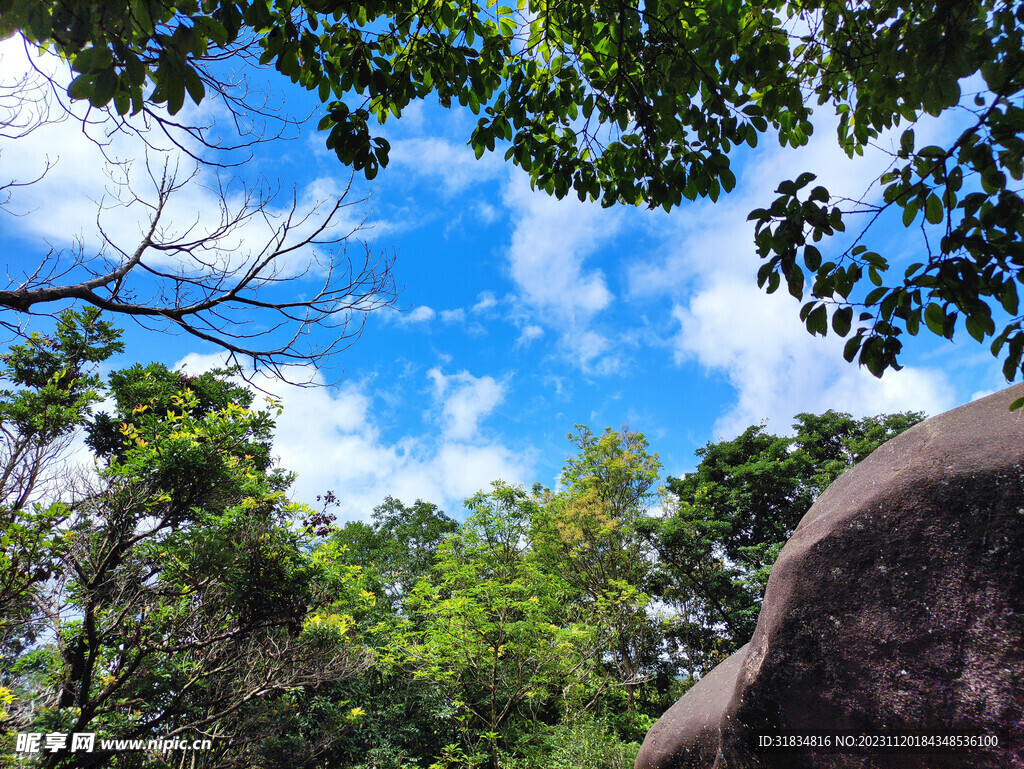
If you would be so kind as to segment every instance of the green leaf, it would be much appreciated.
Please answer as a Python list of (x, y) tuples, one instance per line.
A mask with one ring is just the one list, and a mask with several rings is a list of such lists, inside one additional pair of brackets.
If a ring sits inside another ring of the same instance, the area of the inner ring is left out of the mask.
[(144, 65), (137, 56), (131, 55), (127, 55), (125, 62), (125, 71), (128, 77), (129, 83), (134, 86), (141, 86), (145, 83), (146, 75), (146, 69)]
[(857, 355), (861, 345), (862, 337), (858, 335), (848, 340), (844, 346), (843, 354), (844, 358), (847, 362), (852, 362)]
[(945, 312), (939, 304), (931, 303), (925, 308), (924, 319), (927, 326), (934, 334), (942, 336), (944, 333), (944, 328), (946, 320), (946, 316)]
[(804, 259), (806, 267), (811, 271), (817, 271), (821, 264), (822, 258), (819, 249), (813, 245), (807, 244), (804, 249)]
[(942, 222), (944, 214), (944, 210), (941, 200), (935, 193), (931, 193), (927, 199), (925, 211), (926, 220), (932, 224), (938, 224)]
[(815, 174), (809, 172), (805, 172), (799, 175), (795, 183), (795, 189), (801, 189), (816, 178)]
[(131, 100), (128, 92), (124, 90), (117, 90), (113, 97), (116, 111), (120, 115), (124, 115), (128, 113), (131, 107)]
[(94, 88), (88, 98), (90, 102), (93, 106), (98, 108), (106, 106), (112, 99), (119, 83), (118, 77), (112, 68), (101, 72), (96, 76)]
[(870, 307), (875, 305), (888, 293), (888, 289), (883, 286), (870, 290), (865, 299), (865, 306)]
[(169, 114), (173, 115), (180, 111), (184, 103), (185, 93), (185, 84), (184, 79), (176, 79), (165, 79), (165, 85), (167, 96), (167, 107)]
[(804, 285), (804, 275), (802, 270), (798, 267), (794, 265), (788, 272), (786, 276), (789, 293), (793, 296), (798, 299), (802, 298)]
[(68, 87), (68, 94), (73, 99), (84, 99), (89, 97), (93, 89), (93, 80), (92, 76), (83, 74), (75, 78)]
[(1017, 314), (1019, 303), (1015, 281), (1011, 278), (1004, 283), (1001, 291), (998, 295), (1002, 306), (1007, 312), (1013, 315)]
[(901, 156), (907, 157), (913, 152), (915, 144), (915, 137), (914, 130), (911, 128), (903, 132), (900, 143)]
[(93, 73), (110, 68), (113, 63), (112, 57), (109, 49), (105, 46), (91, 46), (80, 53), (75, 57), (73, 67), (75, 71), (82, 73)]
[(819, 304), (812, 310), (807, 319), (806, 324), (808, 331), (815, 335), (827, 336), (828, 321), (827, 310), (825, 304)]
[(221, 22), (210, 16), (202, 16), (197, 19), (197, 27), (201, 28), (202, 32), (217, 44), (222, 46), (228, 43), (231, 38), (227, 30)]
[(905, 227), (910, 227), (917, 215), (919, 208), (917, 200), (916, 199), (912, 201), (908, 201), (903, 210), (902, 221)]
[(985, 330), (982, 323), (979, 322), (974, 316), (968, 315), (965, 320), (965, 325), (968, 332), (972, 338), (979, 342), (983, 342), (985, 335)]
[(203, 82), (194, 68), (186, 66), (184, 73), (184, 78), (185, 86), (192, 100), (196, 105), (200, 104), (205, 96), (205, 88)]
[(735, 187), (737, 182), (734, 173), (728, 168), (721, 168), (719, 171), (719, 178), (721, 181), (722, 187), (727, 193), (732, 191)]
[(838, 308), (833, 314), (832, 319), (832, 327), (834, 332), (838, 335), (842, 337), (846, 336), (850, 331), (852, 322), (853, 308), (849, 306)]
[(916, 336), (919, 332), (920, 326), (921, 314), (920, 310), (915, 308), (915, 309), (909, 312), (905, 320), (907, 332), (912, 336)]

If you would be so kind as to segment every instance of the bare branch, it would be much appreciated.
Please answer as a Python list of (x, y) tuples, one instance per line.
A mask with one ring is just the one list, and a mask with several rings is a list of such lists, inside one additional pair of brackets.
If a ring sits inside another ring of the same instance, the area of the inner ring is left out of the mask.
[[(318, 368), (326, 356), (346, 348), (359, 337), (368, 313), (393, 304), (396, 299), (391, 257), (373, 255), (366, 243), (355, 239), (366, 220), (344, 227), (347, 210), (366, 201), (348, 201), (349, 186), (335, 201), (320, 201), (303, 210), (294, 191), (288, 204), (276, 208), (276, 196), (263, 187), (243, 190), (239, 197), (221, 183), (212, 189), (217, 209), (211, 222), (199, 214), (184, 224), (167, 224), (171, 200), (194, 189), (196, 170), (184, 175), (165, 166), (158, 176), (147, 166), (153, 190), (147, 196), (137, 192), (127, 164), (112, 168), (119, 199), (100, 203), (97, 224), (105, 247), (98, 254), (86, 255), (84, 243), (70, 253), (52, 251), (33, 272), (11, 280), (0, 294), (0, 307), (20, 314), (37, 312), (41, 307), (73, 301), (85, 302), (106, 311), (128, 315), (148, 328), (191, 335), (227, 350), (230, 362), (285, 378), (287, 367), (312, 364)], [(113, 215), (123, 217), (125, 209), (145, 209), (149, 222), (132, 249), (124, 248), (103, 224)], [(0, 322), (11, 330), (15, 321), (0, 316)], [(363, 252), (355, 258), (349, 254), (353, 245)]]

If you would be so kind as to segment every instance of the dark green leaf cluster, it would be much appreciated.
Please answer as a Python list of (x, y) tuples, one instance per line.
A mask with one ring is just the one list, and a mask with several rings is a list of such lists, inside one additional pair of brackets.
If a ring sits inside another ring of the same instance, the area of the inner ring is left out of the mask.
[(116, 2), (65, 2), (61, 0), (3, 0), (0, 4), (0, 39), (17, 31), (44, 47), (53, 46), (72, 66), (76, 76), (68, 88), (71, 98), (88, 100), (95, 108), (113, 104), (118, 115), (137, 114), (149, 103), (164, 105), (172, 116), (183, 107), (186, 95), (197, 104), (205, 97), (203, 60), (237, 42), (243, 30), (257, 27), (258, 18), (247, 1), (211, 3), (190, 0), (172, 3), (161, 0), (120, 0)]
[(63, 311), (51, 336), (31, 331), (24, 344), (13, 345), (1, 358), (5, 367), (2, 375), (17, 388), (0, 391), (0, 418), (8, 431), (13, 431), (40, 444), (51, 442), (78, 425), (90, 406), (99, 400), (100, 379), (90, 371), (93, 365), (122, 350), (124, 345), (118, 340), (120, 333), (107, 322), (99, 320), (100, 310), (90, 307), (81, 313)]
[[(116, 409), (114, 414), (99, 413), (87, 425), (86, 443), (99, 458), (106, 460), (123, 457), (126, 447), (122, 426), (128, 424), (143, 430), (147, 424), (151, 431), (156, 424), (184, 417), (201, 418), (226, 408), (231, 404), (247, 410), (252, 405), (253, 395), (249, 389), (228, 378), (238, 371), (234, 369), (217, 369), (194, 376), (170, 370), (159, 364), (135, 365), (130, 368), (110, 373), (109, 382)], [(269, 444), (272, 424), (267, 412), (256, 412), (251, 430), (251, 439), (245, 444), (243, 454), (249, 454), (262, 471), (270, 465)], [(179, 396), (185, 390), (191, 395), (187, 402)]]
[[(774, 292), (784, 278), (794, 297), (810, 297), (800, 314), (811, 334), (827, 335), (830, 312), (832, 330), (842, 337), (852, 334), (843, 352), (849, 362), (855, 359), (878, 377), (889, 368), (898, 369), (903, 333), (916, 336), (921, 328), (951, 340), (959, 323), (979, 343), (990, 337), (992, 354), (1003, 359), (1003, 374), (1011, 380), (1023, 366), (1024, 338), (1017, 286), (1024, 270), (1024, 200), (1019, 182), (1024, 178), (1024, 105), (1021, 101), (1024, 35), (1024, 9), (1008, 3), (906, 4), (884, 2), (823, 11), (825, 31), (872, 30), (871, 38), (848, 38), (845, 45), (827, 53), (826, 41), (808, 40), (807, 45), (825, 62), (818, 99), (838, 104), (840, 143), (851, 156), (903, 121), (912, 124), (902, 132), (892, 166), (880, 178), (882, 203), (861, 203), (854, 211), (843, 211), (821, 186), (802, 197), (800, 192), (814, 176), (806, 174), (779, 187), (780, 196), (770, 208), (753, 211), (758, 252), (765, 261), (758, 275), (759, 284)], [(886, 282), (889, 259), (861, 243), (877, 218), (890, 208), (899, 210), (904, 227), (918, 227), (922, 233), (920, 257), (894, 282)], [(922, 113), (937, 116), (958, 106), (967, 125), (948, 146), (918, 146), (912, 125)], [(852, 213), (868, 214), (872, 221), (838, 260), (824, 261), (816, 243), (844, 228)], [(960, 85), (973, 77), (985, 84), (968, 106)], [(866, 275), (872, 285), (863, 294), (854, 290)]]

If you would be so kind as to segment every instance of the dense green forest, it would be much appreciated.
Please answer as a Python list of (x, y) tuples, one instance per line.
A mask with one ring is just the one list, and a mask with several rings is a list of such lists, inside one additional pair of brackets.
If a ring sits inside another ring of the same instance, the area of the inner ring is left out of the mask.
[[(512, 486), (498, 480), (468, 500), (462, 522), (427, 502), (387, 498), (363, 521), (337, 522), (332, 511), (345, 489), (327, 490), (309, 505), (289, 501), (290, 472), (275, 465), (272, 442), (276, 404), (257, 410), (255, 395), (226, 369), (189, 377), (155, 364), (116, 371), (101, 381), (97, 366), (120, 349), (119, 332), (90, 310), (63, 313), (53, 335), (31, 334), (3, 357), (9, 388), (0, 393), (0, 484), (0, 754), (12, 756), (18, 735), (37, 734), (43, 750), (17, 754), (26, 765), (49, 767), (467, 767), (627, 769), (648, 727), (691, 683), (750, 638), (771, 564), (805, 511), (832, 480), (883, 442), (922, 419), (911, 413), (859, 419), (837, 412), (797, 415), (792, 436), (772, 435), (762, 425), (698, 450), (695, 472), (663, 480), (658, 456), (638, 432), (575, 426), (556, 488)], [(210, 737), (209, 751), (99, 750), (99, 739), (192, 739)], [(95, 470), (72, 475), (60, 458), (79, 433), (95, 457)], [(73, 751), (45, 735), (96, 734), (94, 752)]]

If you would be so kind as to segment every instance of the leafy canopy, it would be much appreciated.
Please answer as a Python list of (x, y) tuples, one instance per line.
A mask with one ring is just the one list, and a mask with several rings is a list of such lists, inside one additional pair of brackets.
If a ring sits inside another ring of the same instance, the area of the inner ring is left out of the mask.
[[(414, 6), (400, 0), (90, 0), (0, 0), (0, 37), (19, 31), (36, 44), (55, 48), (77, 72), (69, 94), (126, 115), (163, 104), (173, 116), (186, 102), (231, 87), (216, 74), (218, 62), (234, 55), (259, 57), (323, 101), (326, 144), (343, 161), (372, 179), (388, 159), (389, 144), (369, 127), (400, 115), (412, 101), (436, 95), (445, 107), (457, 102), (480, 117), (468, 141), (478, 155), (498, 149), (528, 173), (534, 185), (558, 196), (670, 208), (704, 196), (714, 201), (737, 184), (731, 160), (740, 145), (755, 147), (768, 134), (785, 146), (803, 146), (815, 129), (813, 107), (827, 107), (839, 116), (837, 142), (851, 157), (900, 130), (892, 165), (879, 179), (882, 202), (837, 200), (807, 172), (779, 186), (777, 200), (752, 212), (762, 264), (757, 281), (771, 293), (784, 284), (804, 304), (800, 316), (812, 334), (850, 336), (844, 352), (877, 375), (898, 366), (903, 334), (915, 335), (923, 328), (951, 340), (959, 325), (1003, 359), (1008, 379), (1021, 369), (1024, 345), (1017, 285), (1024, 265), (1023, 139), (1024, 6), (1002, 0), (848, 0), (705, 0), (587, 1), (428, 0)], [(869, 236), (873, 223), (889, 208), (921, 233), (918, 258), (901, 276), (888, 274), (890, 258)], [(921, 146), (913, 126), (923, 116), (955, 115), (962, 132), (946, 144)], [(855, 213), (868, 216), (847, 249), (828, 259), (816, 243), (845, 230)]]
[(392, 653), (412, 668), (414, 678), (433, 682), (453, 702), (461, 743), (450, 746), (470, 764), (499, 769), (498, 749), (512, 746), (520, 734), (529, 735), (531, 726), (554, 698), (590, 687), (594, 662), (591, 652), (593, 630), (567, 612), (567, 586), (538, 560), (532, 546), (531, 525), (537, 506), (523, 489), (495, 482), (490, 493), (480, 492), (465, 502), (472, 515), (437, 550), (432, 577), (421, 578), (406, 600), (410, 618), (395, 638)]
[[(210, 733), (226, 737), (204, 761), (203, 766), (271, 766), (262, 753), (276, 743), (262, 733), (262, 724), (283, 698), (361, 674), (369, 662), (356, 630), (360, 616), (372, 608), (373, 596), (363, 588), (362, 569), (343, 563), (330, 548), (318, 547), (292, 520), (310, 511), (285, 499), (291, 475), (273, 466), (269, 454), (273, 420), (268, 413), (248, 409), (253, 395), (219, 371), (188, 378), (156, 364), (117, 371), (109, 377), (113, 414), (89, 418), (89, 407), (101, 398), (101, 381), (89, 370), (120, 348), (117, 331), (97, 320), (98, 310), (64, 313), (52, 338), (34, 334), (3, 357), (16, 390), (0, 392), (3, 480), (0, 519), (0, 749), (13, 750), (14, 732), (95, 732), (98, 736), (144, 740), (175, 733)], [(57, 460), (71, 433), (84, 424), (98, 459), (93, 475), (77, 474)], [(95, 764), (114, 767), (166, 766), (158, 757), (136, 753), (117, 755), (96, 751)], [(64, 750), (41, 756), (40, 767), (80, 766), (76, 756)], [(61, 484), (38, 482), (51, 473)]]
[(642, 685), (658, 662), (657, 634), (648, 611), (650, 596), (646, 594), (652, 567), (648, 544), (642, 533), (654, 495), (654, 486), (661, 468), (657, 454), (650, 453), (645, 435), (623, 428), (620, 432), (607, 429), (599, 435), (582, 425), (576, 425), (576, 432), (567, 436), (578, 452), (566, 460), (559, 480), (564, 490), (545, 493), (534, 519), (536, 548), (550, 570), (558, 574), (577, 594), (575, 598), (597, 628), (597, 640), (602, 658), (622, 683), (627, 711), (632, 716), (637, 709), (637, 695), (642, 693)]
[(70, 515), (69, 507), (61, 501), (40, 501), (43, 491), (53, 492), (53, 484), (66, 484), (66, 472), (52, 470), (69, 444), (77, 426), (85, 419), (93, 405), (102, 399), (100, 378), (93, 371), (97, 364), (121, 349), (120, 332), (99, 319), (99, 311), (91, 307), (79, 314), (69, 310), (61, 313), (53, 334), (30, 333), (23, 344), (13, 346), (1, 358), (5, 368), (0, 374), (12, 387), (0, 390), (0, 668), (8, 666), (10, 657), (34, 643), (39, 628), (33, 620), (33, 607), (39, 590), (60, 568), (60, 559), (67, 549), (67, 541), (60, 529)]

